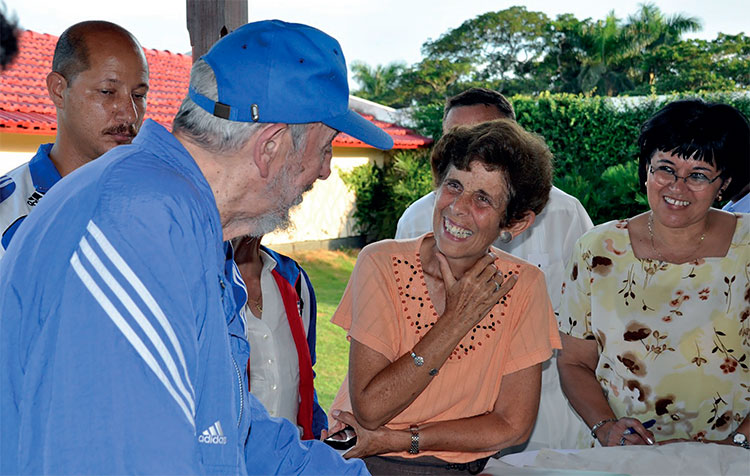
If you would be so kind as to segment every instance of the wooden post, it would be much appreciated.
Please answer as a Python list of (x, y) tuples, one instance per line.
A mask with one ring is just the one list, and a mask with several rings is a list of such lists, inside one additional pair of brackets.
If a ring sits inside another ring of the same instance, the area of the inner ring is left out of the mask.
[(209, 50), (214, 43), (233, 30), (247, 23), (248, 15), (248, 0), (186, 0), (187, 14), (187, 26), (192, 47), (192, 57), (194, 62)]

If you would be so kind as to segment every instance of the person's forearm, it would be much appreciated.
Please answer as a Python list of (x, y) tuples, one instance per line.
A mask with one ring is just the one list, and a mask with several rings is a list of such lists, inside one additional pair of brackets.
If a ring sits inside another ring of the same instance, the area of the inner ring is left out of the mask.
[(590, 428), (600, 421), (616, 417), (608, 403), (594, 372), (590, 369), (582, 365), (560, 363), (558, 360), (558, 367), (562, 389), (570, 403), (576, 411)]
[[(490, 413), (485, 415), (428, 424), (419, 427), (419, 450), (473, 452), (495, 452), (507, 447), (519, 444), (527, 440), (533, 427), (533, 420), (524, 423), (518, 427), (513, 427), (508, 420), (494, 413)], [(411, 444), (411, 431), (407, 429), (398, 432), (389, 437), (389, 451), (409, 451)]]
[(413, 352), (424, 359), (423, 366), (417, 366), (410, 354), (406, 354), (384, 368), (365, 386), (359, 396), (352, 392), (353, 411), (358, 420), (364, 427), (372, 430), (389, 422), (413, 402), (434, 378), (429, 372), (433, 369), (439, 370), (468, 331), (451, 325), (451, 320), (440, 318), (435, 324), (413, 348)]
[(736, 431), (745, 435), (750, 441), (750, 416), (746, 416), (745, 418), (739, 426)]
[(750, 416), (746, 416), (739, 426), (727, 436), (724, 440), (717, 441), (707, 440), (703, 440), (706, 442), (712, 442), (724, 444), (730, 444), (734, 445), (733, 438), (735, 433), (741, 433), (746, 437), (747, 441), (750, 441)]
[(498, 451), (504, 448), (522, 443), (527, 440), (533, 427), (534, 418), (518, 423), (514, 426), (510, 420), (494, 413), (436, 423), (420, 428), (420, 449), (429, 450), (441, 450), (475, 452)]

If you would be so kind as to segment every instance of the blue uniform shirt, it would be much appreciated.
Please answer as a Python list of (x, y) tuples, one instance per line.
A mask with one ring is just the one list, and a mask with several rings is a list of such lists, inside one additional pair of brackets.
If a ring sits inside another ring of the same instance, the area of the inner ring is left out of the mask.
[(48, 155), (54, 144), (41, 144), (30, 162), (22, 165), (0, 177), (0, 259), (3, 256), (15, 232), (26, 217), (50, 188), (62, 178)]

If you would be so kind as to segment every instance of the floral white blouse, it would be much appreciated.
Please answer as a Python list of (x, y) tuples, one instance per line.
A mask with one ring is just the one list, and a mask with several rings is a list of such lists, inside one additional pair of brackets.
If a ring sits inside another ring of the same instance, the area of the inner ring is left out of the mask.
[(626, 221), (614, 221), (596, 227), (579, 239), (562, 286), (562, 299), (557, 314), (559, 330), (574, 337), (597, 340), (599, 352), (596, 376), (616, 416), (630, 416), (644, 421), (656, 418), (656, 424), (651, 428), (657, 441), (674, 438), (725, 439), (747, 415), (750, 403), (750, 214), (737, 214), (737, 226), (726, 257), (702, 259), (679, 265), (635, 257), (630, 242)]

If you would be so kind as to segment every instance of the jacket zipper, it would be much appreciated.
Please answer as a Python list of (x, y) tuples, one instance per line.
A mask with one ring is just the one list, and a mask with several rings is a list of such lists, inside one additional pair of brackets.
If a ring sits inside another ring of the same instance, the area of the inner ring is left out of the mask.
[[(238, 379), (239, 394), (240, 400), (240, 405), (237, 426), (239, 429), (241, 424), (244, 408), (244, 387), (242, 381), (242, 375), (233, 354), (231, 355), (232, 360)], [(226, 285), (224, 281), (222, 276), (219, 276), (219, 282), (222, 290), (226, 290)], [(224, 301), (224, 297), (223, 292), (221, 296), (222, 302)], [(231, 354), (231, 348), (229, 353)]]
[(244, 405), (244, 387), (242, 381), (242, 376), (237, 363), (232, 355), (232, 361), (234, 365), (238, 378), (240, 402), (240, 408), (237, 426), (239, 429), (241, 422), (243, 413)]

